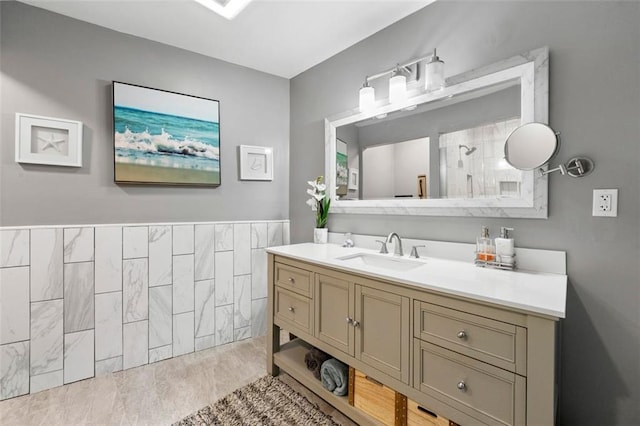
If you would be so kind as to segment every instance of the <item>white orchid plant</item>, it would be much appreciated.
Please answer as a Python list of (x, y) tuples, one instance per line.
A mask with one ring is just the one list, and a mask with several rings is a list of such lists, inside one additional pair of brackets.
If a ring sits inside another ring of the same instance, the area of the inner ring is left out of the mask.
[(326, 193), (326, 186), (323, 182), (323, 176), (319, 176), (313, 181), (308, 181), (308, 183), (311, 187), (311, 189), (307, 189), (307, 193), (313, 197), (309, 199), (308, 198), (307, 203), (311, 208), (317, 212), (316, 219), (316, 228), (325, 228), (327, 224), (328, 214), (331, 200)]

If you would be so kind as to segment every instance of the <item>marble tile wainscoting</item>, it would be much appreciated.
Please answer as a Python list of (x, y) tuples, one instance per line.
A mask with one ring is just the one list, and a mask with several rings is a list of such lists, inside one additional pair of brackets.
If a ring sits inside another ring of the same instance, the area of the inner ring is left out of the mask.
[(0, 400), (36, 392), (80, 380), (147, 364), (266, 333), (267, 264), (265, 248), (289, 243), (289, 221), (254, 221), (249, 222), (99, 225), (0, 228)]

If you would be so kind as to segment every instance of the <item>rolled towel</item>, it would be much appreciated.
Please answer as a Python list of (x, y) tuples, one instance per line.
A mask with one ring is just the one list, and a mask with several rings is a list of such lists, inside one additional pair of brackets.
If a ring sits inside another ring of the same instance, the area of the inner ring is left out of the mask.
[(327, 360), (331, 358), (329, 355), (320, 350), (316, 348), (313, 348), (305, 354), (305, 358), (304, 360), (308, 370), (312, 371), (314, 376), (317, 380), (321, 380), (321, 376), (320, 371), (322, 364)]
[(349, 366), (335, 359), (329, 359), (322, 364), (321, 371), (321, 378), (323, 387), (338, 396), (345, 396), (348, 392), (348, 388)]

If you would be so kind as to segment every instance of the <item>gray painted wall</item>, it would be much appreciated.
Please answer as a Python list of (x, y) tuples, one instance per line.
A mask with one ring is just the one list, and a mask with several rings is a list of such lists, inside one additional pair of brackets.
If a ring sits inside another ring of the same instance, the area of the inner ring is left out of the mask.
[[(289, 152), (289, 80), (157, 43), (109, 30), (15, 2), (0, 2), (2, 12), (0, 81), (2, 85), (1, 148), (0, 225), (72, 224), (270, 219), (288, 218)], [(111, 84), (113, 80), (220, 100), (222, 185), (217, 188), (180, 187), (119, 186), (113, 183), (113, 145), (111, 107)], [(80, 120), (84, 123), (83, 165), (82, 169), (18, 164), (14, 163), (14, 112)], [(270, 182), (240, 182), (237, 176), (237, 146), (242, 144), (274, 147), (274, 180)]]
[[(638, 122), (640, 107), (640, 2), (461, 2), (438, 1), (294, 78), (291, 83), (291, 147), (290, 217), (293, 242), (311, 241), (314, 215), (305, 204), (306, 180), (324, 172), (323, 118), (358, 106), (358, 90), (365, 76), (392, 67), (396, 62), (420, 56), (435, 47), (446, 64), (446, 75), (453, 75), (546, 45), (550, 47), (550, 124), (562, 133), (562, 146), (557, 158), (566, 161), (573, 155), (584, 154), (596, 161), (594, 174), (578, 180), (554, 174), (550, 179), (549, 220), (330, 215), (329, 230), (380, 235), (395, 231), (406, 237), (473, 243), (482, 223), (489, 225), (494, 236), (500, 226), (514, 226), (517, 246), (567, 250), (569, 285), (566, 320), (562, 321), (560, 423), (576, 425), (640, 425), (640, 224), (640, 128)], [(593, 188), (620, 188), (618, 218), (595, 218), (590, 215)]]

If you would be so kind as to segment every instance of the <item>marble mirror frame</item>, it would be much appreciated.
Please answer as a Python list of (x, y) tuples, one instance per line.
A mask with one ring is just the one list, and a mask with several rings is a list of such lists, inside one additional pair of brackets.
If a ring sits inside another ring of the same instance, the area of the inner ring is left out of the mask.
[(548, 177), (537, 174), (533, 171), (522, 171), (522, 198), (452, 199), (399, 199), (377, 200), (339, 200), (336, 195), (336, 131), (338, 127), (369, 119), (375, 116), (400, 110), (415, 105), (445, 100), (453, 96), (462, 97), (489, 87), (507, 86), (520, 83), (521, 124), (532, 122), (548, 123), (549, 74), (548, 47), (542, 47), (497, 63), (447, 78), (445, 88), (436, 92), (424, 92), (424, 90), (413, 90), (406, 101), (398, 105), (391, 105), (385, 100), (377, 102), (374, 111), (367, 113), (360, 113), (358, 108), (325, 119), (325, 177), (327, 184), (327, 192), (332, 200), (331, 213), (399, 215), (494, 217), (534, 218), (547, 218), (548, 206)]

